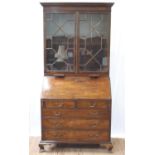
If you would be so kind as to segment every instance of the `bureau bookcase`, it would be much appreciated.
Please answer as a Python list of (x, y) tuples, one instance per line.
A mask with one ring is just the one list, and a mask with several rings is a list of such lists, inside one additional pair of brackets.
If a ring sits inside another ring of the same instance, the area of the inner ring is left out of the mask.
[(98, 144), (101, 146), (105, 146), (108, 150), (112, 150), (111, 137), (111, 108), (112, 104), (109, 75), (110, 53), (110, 33), (111, 11), (112, 3), (40, 3), (43, 7), (44, 33), (44, 77), (41, 98), (41, 140), (39, 144), (40, 150), (44, 151), (44, 146), (49, 144), (55, 146), (58, 144)]

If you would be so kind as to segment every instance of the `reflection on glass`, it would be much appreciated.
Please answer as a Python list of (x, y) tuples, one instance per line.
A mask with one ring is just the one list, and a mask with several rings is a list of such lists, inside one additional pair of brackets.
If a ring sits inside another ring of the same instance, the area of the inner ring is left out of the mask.
[(46, 58), (46, 66), (47, 70), (56, 71), (65, 71), (70, 72), (74, 71), (75, 67), (74, 65), (73, 67), (74, 61), (74, 51), (75, 43), (74, 45), (75, 31), (75, 18), (74, 14), (56, 13), (49, 13), (45, 15), (45, 30), (46, 30), (45, 34), (45, 38)]
[(109, 24), (110, 18), (108, 14), (92, 13), (88, 13), (86, 14), (81, 14), (80, 17), (80, 71), (104, 71), (108, 64), (107, 63), (107, 52), (109, 37)]

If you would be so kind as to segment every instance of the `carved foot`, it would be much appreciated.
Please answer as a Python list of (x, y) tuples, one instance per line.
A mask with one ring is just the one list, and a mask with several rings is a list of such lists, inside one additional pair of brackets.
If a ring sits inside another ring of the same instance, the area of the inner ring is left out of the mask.
[[(56, 147), (56, 143), (42, 142), (39, 143), (40, 152), (43, 152), (51, 150)], [(47, 146), (49, 147), (46, 147)]]
[(111, 151), (113, 149), (113, 145), (111, 144), (107, 144), (106, 147), (108, 150), (109, 151)]
[(39, 144), (40, 152), (44, 152), (44, 144)]
[(56, 147), (57, 144), (53, 143), (51, 144), (50, 145), (51, 150), (52, 149)]
[(100, 144), (100, 146), (105, 148), (109, 151), (112, 151), (113, 147), (114, 146), (110, 143), (106, 143), (108, 144)]

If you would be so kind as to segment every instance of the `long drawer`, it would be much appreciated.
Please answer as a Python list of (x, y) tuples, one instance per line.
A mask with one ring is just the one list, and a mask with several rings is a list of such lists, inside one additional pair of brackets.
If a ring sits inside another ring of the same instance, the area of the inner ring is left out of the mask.
[(88, 141), (105, 141), (103, 142), (109, 141), (109, 132), (107, 131), (82, 131), (66, 130), (44, 130), (42, 133), (42, 138), (43, 140), (47, 140), (58, 141), (65, 140), (66, 142), (70, 140), (74, 140), (79, 141), (77, 140)]
[(107, 119), (74, 119), (70, 118), (64, 119), (58, 119), (44, 118), (42, 121), (42, 125), (44, 129), (65, 129), (63, 128), (68, 129), (87, 129), (91, 130), (96, 129), (103, 129), (108, 130), (109, 128), (109, 120)]
[(95, 108), (101, 108), (107, 110), (108, 110), (108, 108), (111, 102), (110, 100), (103, 100), (97, 101), (99, 100), (95, 101), (97, 100), (76, 100), (78, 101), (72, 100), (44, 100), (43, 103), (43, 107), (46, 108), (92, 108), (90, 109)]
[(60, 117), (64, 118), (68, 117), (70, 118), (74, 117), (79, 118), (83, 117), (81, 118), (97, 118), (108, 119), (109, 117), (109, 111), (100, 109), (75, 109), (77, 110), (71, 109), (55, 109), (43, 108), (42, 111), (42, 117), (57, 117), (62, 118)]

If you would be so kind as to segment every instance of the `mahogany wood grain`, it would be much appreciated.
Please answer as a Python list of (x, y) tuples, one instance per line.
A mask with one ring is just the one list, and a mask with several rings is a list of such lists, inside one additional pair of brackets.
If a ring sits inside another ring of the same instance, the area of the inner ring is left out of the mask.
[(64, 140), (65, 138), (66, 142), (71, 139), (73, 140), (73, 139), (77, 141), (77, 140), (88, 141), (89, 139), (90, 143), (92, 141), (105, 141), (103, 142), (109, 141), (109, 136), (108, 131), (93, 131), (95, 130), (87, 131), (82, 131), (68, 130), (70, 131), (66, 130), (44, 130), (43, 132), (42, 139), (45, 140)]
[(110, 85), (110, 81), (108, 77), (101, 77), (93, 79), (89, 77), (75, 77), (74, 76), (70, 77), (59, 78), (53, 77), (44, 77), (44, 80), (42, 89), (42, 93), (41, 98), (44, 99), (105, 99), (111, 99)]
[(42, 117), (47, 117), (45, 118), (49, 117), (47, 118), (51, 117), (52, 119), (52, 117), (63, 118), (97, 118), (108, 119), (109, 117), (109, 113), (106, 109), (105, 111), (100, 109), (96, 110), (97, 109), (89, 109), (91, 110), (85, 109), (80, 110), (64, 109), (47, 109), (43, 108), (42, 111)]
[(61, 100), (63, 101), (59, 100), (46, 100), (44, 101), (43, 102), (43, 107), (48, 108), (74, 108), (75, 106), (75, 105), (74, 101), (70, 100), (68, 101)]
[(71, 118), (67, 119), (63, 119), (65, 118), (57, 119), (45, 118), (42, 120), (43, 122), (42, 124), (43, 128), (48, 129), (80, 129), (80, 130), (84, 129), (91, 130), (95, 130), (99, 129), (108, 130), (109, 128), (109, 119), (78, 119), (80, 118), (76, 119)]
[(79, 108), (89, 108), (94, 109), (92, 108), (97, 108), (105, 110), (108, 110), (108, 106), (111, 106), (109, 104), (111, 103), (110, 100), (106, 101), (103, 100), (99, 101), (94, 100), (93, 102), (93, 100), (91, 101), (85, 100), (87, 101), (83, 100), (81, 101), (77, 101), (76, 105), (78, 109)]
[(72, 100), (74, 99), (70, 100), (66, 100), (60, 99), (55, 100), (51, 99), (43, 99), (42, 102), (42, 107), (47, 108), (73, 108), (71, 109), (80, 108), (85, 108), (89, 109), (91, 108), (100, 109), (100, 108), (104, 110), (108, 110), (109, 108), (110, 105), (111, 107), (111, 100)]
[(77, 4), (73, 3), (41, 3), (44, 8), (44, 10), (46, 13), (51, 12), (57, 12), (55, 13), (60, 12), (58, 13), (62, 12), (66, 12), (64, 11), (71, 12), (79, 11), (82, 12), (91, 12), (89, 11), (94, 12), (110, 12), (111, 10), (111, 8), (114, 3), (88, 3), (90, 4), (86, 3), (75, 3)]

